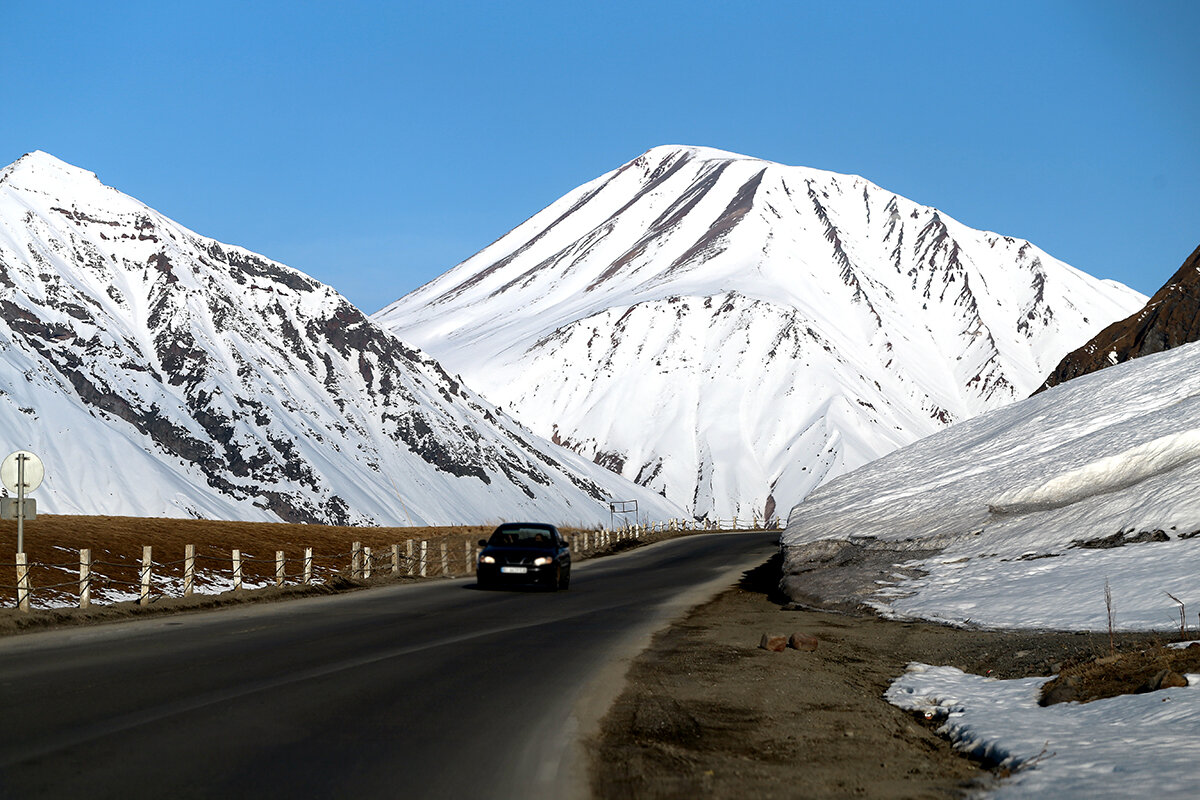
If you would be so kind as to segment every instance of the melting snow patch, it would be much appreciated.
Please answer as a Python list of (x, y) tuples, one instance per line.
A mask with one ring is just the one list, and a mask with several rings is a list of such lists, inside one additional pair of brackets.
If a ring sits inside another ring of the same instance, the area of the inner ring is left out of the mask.
[[(1040, 628), (1070, 630), (1104, 630), (1108, 624), (1104, 592), (1106, 580), (1111, 588), (1117, 629), (1178, 629), (1178, 607), (1166, 593), (1172, 593), (1191, 608), (1200, 607), (1200, 595), (1195, 578), (1196, 552), (1193, 541), (1173, 541), (1136, 545), (1113, 550), (1068, 550), (1053, 557), (1031, 560), (979, 557), (965, 563), (931, 559), (921, 564), (922, 575), (905, 582), (891, 592), (876, 592), (870, 604), (887, 616), (929, 618), (959, 624), (1009, 628)], [(907, 596), (896, 597), (903, 590)]]
[(992, 797), (1119, 798), (1150, 795), (1159, 798), (1192, 798), (1200, 794), (1200, 777), (1195, 766), (1200, 756), (1200, 696), (1196, 676), (1189, 676), (1189, 687), (1097, 700), (1086, 704), (1064, 703), (1042, 708), (1037, 703), (1040, 687), (1048, 678), (998, 680), (962, 672), (956, 668), (911, 664), (906, 674), (893, 683), (885, 697), (897, 707), (945, 720), (938, 732), (950, 738), (957, 748), (1013, 772), (993, 793)]

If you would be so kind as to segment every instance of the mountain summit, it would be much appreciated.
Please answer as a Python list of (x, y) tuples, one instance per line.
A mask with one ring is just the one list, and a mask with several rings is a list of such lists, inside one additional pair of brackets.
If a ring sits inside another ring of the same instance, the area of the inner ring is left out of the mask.
[(1028, 242), (968, 228), (933, 208), (922, 206), (857, 177), (770, 162), (707, 148), (660, 146), (569, 193), (470, 259), (379, 312), (377, 322), (426, 350), (541, 434), (683, 505), (699, 517), (772, 517), (827, 480), (951, 423), (1026, 396), (1067, 351), (1144, 302), (1143, 296), (1115, 282), (1097, 280), (1049, 256)]
[(385, 332), (329, 287), (287, 266), (194, 233), (80, 170), (44, 153), (32, 153), (0, 171), (0, 435), (11, 444), (40, 453), (48, 471), (38, 499), (52, 512), (381, 524), (474, 522), (534, 516), (565, 522), (608, 521), (607, 499), (640, 499), (647, 514), (657, 519), (676, 515), (666, 502), (535, 436), (446, 374), (436, 361)]

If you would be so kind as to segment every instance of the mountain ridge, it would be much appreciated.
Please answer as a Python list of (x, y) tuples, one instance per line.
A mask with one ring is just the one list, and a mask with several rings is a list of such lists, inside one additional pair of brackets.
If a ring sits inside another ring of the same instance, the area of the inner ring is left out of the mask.
[(51, 155), (35, 151), (0, 172), (0, 405), (8, 406), (0, 433), (43, 456), (48, 474), (41, 497), (48, 511), (368, 524), (388, 521), (447, 523), (488, 518), (553, 515), (590, 524), (608, 519), (606, 498), (634, 494), (654, 516), (675, 516), (678, 510), (536, 437), (446, 373), (434, 359), (380, 329), (336, 292), (305, 274), (246, 250), (201, 236)]
[(1037, 391), (1041, 391), (1082, 375), (1136, 358), (1174, 348), (1200, 339), (1200, 247), (1197, 247), (1181, 266), (1149, 300), (1143, 308), (1103, 329), (1088, 342), (1066, 355)]

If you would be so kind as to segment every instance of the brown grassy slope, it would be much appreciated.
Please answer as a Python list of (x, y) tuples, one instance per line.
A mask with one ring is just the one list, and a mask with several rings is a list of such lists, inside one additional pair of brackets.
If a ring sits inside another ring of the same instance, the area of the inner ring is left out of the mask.
[[(313, 547), (317, 556), (348, 552), (353, 541), (376, 548), (382, 548), (411, 539), (439, 540), (447, 536), (483, 538), (490, 534), (492, 526), (422, 527), (358, 527), (184, 519), (57, 515), (39, 515), (35, 521), (25, 523), (25, 549), (31, 561), (62, 561), (64, 552), (85, 548), (123, 555), (140, 560), (142, 547), (148, 545), (163, 553), (163, 559), (182, 558), (185, 544), (196, 544), (198, 553), (209, 550), (228, 556), (230, 549), (239, 548), (244, 554), (273, 559), (275, 550), (284, 550), (290, 556), (299, 556), (304, 547)], [(0, 521), (0, 541), (6, 553), (15, 553), (16, 522)]]

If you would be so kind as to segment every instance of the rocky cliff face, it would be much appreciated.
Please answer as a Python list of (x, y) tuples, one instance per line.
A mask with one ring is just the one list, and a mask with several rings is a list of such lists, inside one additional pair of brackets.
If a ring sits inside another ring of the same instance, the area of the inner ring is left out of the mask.
[(1054, 259), (1026, 241), (968, 228), (936, 209), (921, 206), (858, 177), (772, 163), (704, 147), (659, 147), (571, 192), (470, 259), (375, 315), (380, 324), (431, 352), (456, 373), (546, 437), (682, 504), (699, 517), (771, 517), (831, 478), (951, 423), (1026, 396), (1065, 352), (1144, 302), (1143, 296), (1115, 283), (1098, 281)]
[[(607, 520), (607, 497), (626, 498), (632, 487), (540, 440), (448, 375), (434, 359), (381, 329), (330, 288), (282, 264), (194, 233), (82, 171), (43, 153), (33, 153), (0, 172), (0, 431), (12, 446), (38, 451), (47, 465), (47, 482), (39, 497), (49, 512), (193, 516), (337, 523), (446, 523), (537, 516), (572, 522)], [(642, 492), (647, 511), (673, 515), (662, 499)]]
[(1155, 353), (1200, 340), (1200, 247), (1198, 247), (1164, 286), (1155, 293), (1143, 309), (1105, 328), (1083, 346), (1067, 354), (1050, 374), (1038, 391), (1057, 385), (1073, 378), (1142, 356)]

